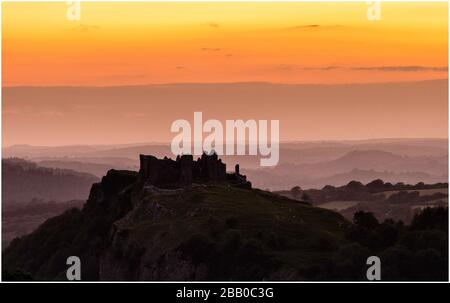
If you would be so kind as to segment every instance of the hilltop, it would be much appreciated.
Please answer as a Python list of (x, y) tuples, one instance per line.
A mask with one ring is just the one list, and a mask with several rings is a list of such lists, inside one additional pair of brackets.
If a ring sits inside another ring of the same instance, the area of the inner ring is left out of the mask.
[[(24, 279), (51, 280), (65, 280), (66, 260), (68, 256), (80, 256), (82, 267), (82, 280), (343, 280), (365, 280), (365, 260), (375, 251), (380, 253), (400, 239), (396, 234), (387, 241), (383, 236), (370, 241), (370, 245), (355, 236), (364, 232), (366, 219), (353, 224), (338, 213), (262, 190), (252, 188), (250, 183), (240, 174), (237, 166), (234, 173), (225, 172), (223, 163), (214, 156), (205, 155), (195, 161), (187, 155), (174, 160), (142, 156), (140, 172), (111, 170), (97, 183), (92, 186), (89, 198), (82, 209), (73, 209), (48, 220), (32, 233), (13, 241), (3, 254), (3, 276), (5, 280)], [(395, 222), (379, 224), (376, 220), (370, 224), (372, 238), (387, 229), (400, 234), (407, 231)], [(445, 260), (439, 247), (433, 247), (433, 260), (440, 266)], [(442, 265), (430, 278), (439, 280), (447, 272)], [(444, 240), (446, 233), (440, 230), (431, 235)], [(397, 279), (418, 279), (415, 271), (413, 276), (397, 276)], [(422, 264), (428, 264), (428, 255), (424, 256)], [(412, 256), (418, 248), (411, 247)], [(435, 225), (443, 220), (432, 220)], [(437, 227), (443, 230), (444, 222)]]
[[(194, 183), (182, 186), (152, 185), (147, 175), (148, 156), (143, 156), (140, 172), (110, 170), (101, 182), (93, 185), (89, 198), (82, 210), (73, 209), (47, 221), (30, 235), (14, 240), (4, 254), (4, 268), (10, 271), (18, 269), (29, 273), (36, 279), (42, 280), (65, 279), (65, 261), (68, 255), (80, 256), (83, 266), (83, 280), (114, 280), (118, 279), (143, 280), (184, 280), (299, 279), (307, 268), (328, 258), (343, 240), (343, 228), (349, 223), (340, 215), (328, 210), (313, 207), (306, 203), (296, 201), (246, 186), (232, 178), (236, 173), (227, 173), (228, 177), (217, 180), (210, 180), (206, 177)], [(162, 166), (176, 164), (176, 161), (151, 158)], [(209, 163), (216, 163), (216, 157), (204, 155), (203, 159)]]

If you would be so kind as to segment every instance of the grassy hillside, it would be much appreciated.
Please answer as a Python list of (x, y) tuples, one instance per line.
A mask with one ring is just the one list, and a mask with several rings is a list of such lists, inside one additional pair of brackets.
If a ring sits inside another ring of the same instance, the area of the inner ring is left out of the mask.
[(340, 215), (331, 211), (313, 207), (307, 204), (255, 189), (240, 189), (226, 184), (205, 184), (169, 191), (158, 192), (150, 188), (143, 188), (136, 180), (136, 176), (131, 172), (110, 171), (101, 183), (94, 185), (88, 202), (81, 211), (74, 209), (47, 221), (31, 234), (13, 241), (3, 255), (5, 270), (9, 272), (19, 271), (30, 273), (33, 278), (41, 280), (65, 279), (66, 257), (73, 255), (79, 256), (83, 264), (83, 280), (113, 280), (117, 279), (138, 280), (183, 280), (188, 279), (203, 280), (207, 279), (220, 280), (307, 279), (306, 272), (311, 266), (330, 259), (333, 253), (345, 242), (344, 231), (349, 223)]
[[(89, 199), (82, 210), (72, 209), (45, 222), (33, 233), (13, 241), (3, 254), (3, 280), (26, 279), (49, 280), (66, 280), (66, 259), (70, 256), (79, 256), (82, 264), (82, 280), (334, 280), (365, 280), (366, 259), (372, 255), (383, 256), (384, 280), (441, 280), (447, 277), (448, 248), (447, 243), (448, 209), (424, 210), (425, 216), (415, 218), (411, 227), (392, 220), (379, 223), (371, 213), (357, 213), (352, 224), (338, 213), (257, 189), (237, 188), (228, 183), (194, 184), (188, 187), (166, 190), (142, 184), (135, 172), (110, 170), (101, 182), (93, 185)], [(398, 263), (399, 258), (406, 261)]]
[[(343, 230), (348, 223), (339, 214), (280, 197), (263, 191), (233, 188), (226, 185), (210, 185), (208, 186), (196, 186), (180, 192), (152, 197), (137, 207), (115, 224), (118, 234), (125, 233), (131, 236), (126, 240), (127, 246), (142, 246), (142, 243), (157, 243), (157, 246), (151, 245), (147, 247), (152, 259), (156, 260), (159, 256), (168, 254), (179, 249), (198, 263), (206, 262), (210, 268), (222, 261), (224, 262), (242, 249), (254, 253), (260, 252), (268, 263), (277, 268), (266, 268), (268, 272), (257, 272), (263, 269), (260, 264), (256, 264), (253, 272), (245, 274), (241, 271), (226, 274), (222, 272), (209, 272), (203, 277), (210, 279), (249, 279), (276, 278), (276, 274), (287, 271), (297, 278), (300, 272), (311, 265), (328, 259), (344, 240)], [(235, 245), (228, 256), (221, 256), (226, 249), (227, 245)], [(250, 269), (253, 259), (239, 258)], [(159, 211), (155, 215), (155, 204)]]
[(76, 200), (61, 202), (33, 200), (28, 203), (20, 204), (12, 204), (8, 206), (4, 206), (2, 210), (2, 247), (4, 250), (14, 238), (33, 232), (36, 228), (48, 219), (62, 213), (66, 210), (72, 208), (81, 208), (86, 201)]

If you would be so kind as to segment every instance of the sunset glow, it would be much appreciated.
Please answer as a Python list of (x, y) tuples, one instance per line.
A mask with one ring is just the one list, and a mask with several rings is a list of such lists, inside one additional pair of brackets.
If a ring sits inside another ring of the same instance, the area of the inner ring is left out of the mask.
[(67, 4), (63, 3), (3, 3), (3, 86), (99, 86), (191, 82), (229, 82), (260, 81), (282, 83), (325, 83), (390, 82), (447, 78), (447, 3), (382, 3), (381, 21), (369, 21), (366, 16), (367, 3), (111, 3), (81, 3), (81, 21), (71, 21), (66, 18)]

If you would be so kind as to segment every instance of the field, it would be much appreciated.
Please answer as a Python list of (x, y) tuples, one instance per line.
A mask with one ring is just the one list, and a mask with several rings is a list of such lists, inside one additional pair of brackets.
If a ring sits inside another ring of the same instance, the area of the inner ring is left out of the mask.
[(360, 202), (358, 201), (331, 201), (333, 202), (328, 202), (323, 204), (317, 205), (319, 207), (332, 210), (340, 211), (354, 206), (358, 204)]
[[(448, 194), (448, 188), (446, 187), (444, 188), (429, 189), (415, 190), (405, 190), (408, 192), (412, 192), (416, 191), (419, 192), (420, 196), (431, 195), (437, 193), (441, 193)], [(400, 192), (399, 190), (395, 190), (393, 191), (388, 191), (382, 192), (385, 196), (387, 198), (391, 196), (393, 194)]]

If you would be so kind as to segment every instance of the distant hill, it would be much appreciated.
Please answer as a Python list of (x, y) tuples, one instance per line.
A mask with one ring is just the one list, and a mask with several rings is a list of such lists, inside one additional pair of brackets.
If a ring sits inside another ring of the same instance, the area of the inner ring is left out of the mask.
[(25, 203), (34, 199), (38, 199), (56, 201), (64, 201), (80, 199), (85, 199), (88, 197), (91, 185), (99, 180), (96, 176), (86, 173), (82, 173), (67, 169), (57, 169), (39, 166), (35, 163), (18, 158), (2, 159), (2, 200), (5, 205), (12, 202), (19, 203)]
[(96, 176), (101, 177), (106, 174), (109, 169), (117, 169), (122, 170), (127, 169), (132, 170), (137, 168), (135, 161), (129, 161), (125, 158), (80, 158), (68, 159), (64, 158), (62, 159), (52, 159), (44, 160), (37, 162), (39, 166), (62, 169), (66, 169), (73, 170), (79, 172), (83, 172), (91, 174)]
[[(298, 164), (315, 163), (329, 161), (339, 158), (352, 151), (382, 151), (401, 156), (415, 157), (426, 156), (446, 160), (448, 152), (448, 139), (378, 139), (376, 140), (317, 141), (304, 141), (280, 143), (280, 163)], [(2, 148), (4, 157), (17, 157), (35, 160), (51, 160), (74, 161), (91, 162), (97, 163), (99, 159), (111, 160), (124, 158), (128, 161), (137, 161), (139, 154), (152, 154), (159, 157), (170, 155), (170, 144), (152, 143), (141, 143), (139, 144), (95, 145), (51, 146), (14, 145)], [(239, 162), (242, 168), (259, 168), (259, 158), (246, 156), (223, 156), (225, 162)]]
[[(359, 180), (365, 183), (378, 178), (386, 181), (412, 183), (422, 182), (429, 183), (445, 182), (448, 178), (448, 139), (410, 139), (397, 139), (348, 140), (336, 141), (308, 141), (286, 142), (280, 144), (280, 161), (276, 167), (264, 168), (259, 167), (259, 157), (245, 155), (241, 156), (221, 156), (226, 163), (240, 163), (241, 168), (252, 180), (254, 186), (264, 189), (277, 190), (288, 189), (299, 184), (304, 188), (320, 188), (326, 185), (343, 185), (352, 180)], [(3, 148), (3, 155), (9, 157), (21, 157), (48, 167), (68, 169), (89, 173), (100, 177), (106, 173), (108, 169), (129, 170), (135, 170), (139, 164), (138, 158), (139, 154), (152, 154), (158, 157), (168, 156), (172, 157), (169, 144), (155, 143), (139, 143), (135, 144), (55, 146), (50, 147), (23, 145), (15, 145)]]
[(280, 189), (284, 189), (299, 185), (305, 188), (320, 188), (326, 185), (343, 185), (352, 180), (368, 181), (380, 178), (387, 181), (412, 183), (423, 182), (428, 183), (445, 182), (448, 178), (448, 161), (447, 157), (419, 156), (415, 157), (403, 156), (384, 151), (376, 150), (356, 150), (349, 152), (338, 158), (332, 160), (312, 163), (295, 164), (293, 163), (282, 163), (273, 168), (253, 169), (246, 169), (242, 170), (253, 180), (254, 185), (261, 188)]
[(343, 172), (353, 168), (366, 169), (371, 169), (380, 171), (403, 172), (418, 171), (433, 174), (442, 174), (443, 168), (448, 160), (440, 158), (427, 157), (423, 156), (412, 157), (404, 156), (400, 156), (389, 152), (376, 150), (366, 150), (364, 151), (352, 151), (337, 159), (329, 162), (324, 162), (319, 165), (315, 165), (315, 168), (326, 168), (331, 171)]
[(315, 163), (300, 164), (293, 167), (289, 164), (280, 165), (277, 169), (286, 169), (290, 168), (297, 171), (302, 172), (310, 176), (329, 176), (334, 174), (347, 172), (356, 168), (363, 170), (370, 170), (396, 172), (394, 173), (418, 171), (433, 174), (441, 174), (446, 171), (446, 159), (422, 156), (418, 157), (401, 156), (388, 152), (376, 150), (365, 150), (363, 151), (351, 151), (342, 156), (334, 160)]

